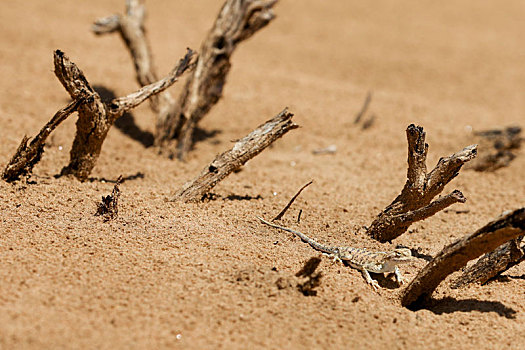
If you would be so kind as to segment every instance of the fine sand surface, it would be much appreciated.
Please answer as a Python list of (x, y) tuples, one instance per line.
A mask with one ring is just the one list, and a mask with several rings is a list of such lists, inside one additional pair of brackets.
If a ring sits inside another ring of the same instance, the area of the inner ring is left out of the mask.
[[(54, 132), (29, 184), (0, 182), (0, 348), (96, 348), (275, 349), (420, 348), (522, 349), (525, 343), (525, 264), (518, 265), (490, 284), (451, 290), (446, 279), (434, 294), (435, 301), (428, 309), (414, 312), (399, 306), (401, 290), (388, 279), (379, 280), (386, 287), (375, 293), (357, 271), (323, 257), (319, 269), (323, 275), (316, 296), (306, 296), (286, 284), (316, 252), (291, 234), (260, 225), (254, 216), (274, 217), (302, 185), (314, 179), (281, 221), (327, 244), (383, 249), (402, 244), (435, 256), (444, 246), (484, 225), (502, 212), (525, 205), (525, 156), (522, 149), (510, 166), (489, 174), (463, 169), (445, 190), (460, 189), (468, 200), (411, 227), (410, 232), (383, 246), (367, 237), (361, 229), (398, 195), (406, 179), (406, 128), (411, 122), (425, 127), (429, 146), (428, 166), (474, 142), (471, 131), (525, 124), (525, 48), (523, 44), (525, 1), (395, 1), (281, 1), (275, 6), (276, 20), (236, 49), (223, 97), (200, 124), (214, 135), (197, 143), (185, 163), (167, 160), (119, 127), (111, 128), (90, 182), (81, 183), (71, 178), (54, 178), (67, 163), (75, 129), (76, 113)], [(34, 135), (69, 98), (53, 73), (52, 52), (61, 48), (84, 72), (91, 83), (111, 89), (119, 97), (138, 88), (131, 59), (118, 35), (97, 37), (89, 31), (93, 19), (124, 11), (124, 0), (63, 1), (29, 0), (3, 2), (0, 12), (0, 165), (3, 169), (24, 135)], [(231, 141), (240, 138), (287, 106), (295, 114), (294, 121), (300, 125), (213, 189), (217, 199), (195, 205), (165, 201), (219, 153), (231, 147)], [(158, 72), (167, 73), (188, 47), (198, 50), (223, 1), (201, 0), (185, 1), (149, 0), (146, 25)], [(132, 178), (122, 184), (118, 218), (107, 223), (94, 214), (101, 196), (109, 194), (118, 175)], [(374, 93), (367, 117), (376, 115), (374, 125), (365, 131), (352, 123), (369, 90)], [(132, 112), (136, 125), (144, 132), (154, 131), (154, 115), (147, 103)], [(427, 262), (418, 259), (400, 269), (410, 281)], [(314, 155), (311, 151), (334, 145), (336, 154)], [(295, 222), (301, 208), (301, 222)]]

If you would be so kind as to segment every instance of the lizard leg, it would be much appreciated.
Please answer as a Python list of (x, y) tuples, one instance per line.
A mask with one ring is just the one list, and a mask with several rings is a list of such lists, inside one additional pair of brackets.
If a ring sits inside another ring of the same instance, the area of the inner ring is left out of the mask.
[(343, 262), (341, 258), (338, 256), (334, 254), (324, 253), (322, 254), (326, 256), (327, 256), (332, 259), (334, 263), (339, 262)]
[(396, 266), (395, 265), (394, 271), (396, 279), (396, 281), (400, 284), (404, 284), (405, 281), (399, 270), (400, 269)]
[(368, 271), (364, 268), (362, 268), (361, 271), (367, 283), (371, 284), (375, 291), (376, 289), (376, 291), (380, 288), (378, 283), (376, 280), (372, 279)]

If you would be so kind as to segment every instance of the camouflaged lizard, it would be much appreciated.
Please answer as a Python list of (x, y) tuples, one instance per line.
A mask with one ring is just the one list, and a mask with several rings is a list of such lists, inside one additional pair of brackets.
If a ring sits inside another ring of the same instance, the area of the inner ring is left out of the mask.
[(300, 232), (281, 226), (269, 222), (260, 217), (257, 217), (263, 224), (292, 233), (296, 235), (316, 250), (333, 257), (335, 261), (345, 261), (352, 267), (361, 271), (367, 283), (371, 284), (376, 291), (379, 287), (378, 282), (370, 277), (369, 272), (376, 273), (389, 273), (394, 272), (398, 283), (403, 283), (404, 280), (399, 270), (397, 265), (403, 264), (411, 261), (412, 257), (410, 249), (406, 248), (397, 248), (389, 252), (376, 252), (368, 251), (363, 248), (341, 247), (331, 247), (323, 245), (319, 243)]

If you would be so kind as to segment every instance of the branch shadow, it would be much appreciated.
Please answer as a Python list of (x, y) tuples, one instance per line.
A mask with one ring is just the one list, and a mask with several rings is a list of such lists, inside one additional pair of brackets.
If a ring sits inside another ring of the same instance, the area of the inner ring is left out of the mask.
[[(114, 124), (117, 128), (134, 140), (138, 141), (146, 148), (153, 146), (154, 142), (154, 136), (151, 132), (140, 129), (135, 122), (134, 117), (131, 113), (124, 113), (121, 117), (116, 120)], [(113, 91), (101, 85), (96, 85), (92, 87), (99, 94), (103, 102), (108, 103), (117, 97)]]
[[(127, 181), (139, 179), (143, 179), (145, 176), (145, 174), (141, 172), (137, 172), (137, 173), (131, 175), (123, 176), (121, 181), (119, 182), (123, 183)], [(89, 183), (90, 182), (100, 182), (113, 183), (117, 183), (117, 179), (107, 179), (103, 177), (100, 178), (96, 177), (92, 177), (88, 178)]]
[(448, 314), (456, 312), (466, 312), (477, 311), (485, 313), (494, 312), (503, 317), (510, 319), (515, 319), (516, 317), (517, 311), (511, 308), (506, 306), (502, 303), (497, 301), (488, 301), (473, 299), (468, 299), (458, 300), (452, 297), (448, 297), (441, 299), (431, 299), (418, 309), (426, 309), (438, 315), (444, 314)]

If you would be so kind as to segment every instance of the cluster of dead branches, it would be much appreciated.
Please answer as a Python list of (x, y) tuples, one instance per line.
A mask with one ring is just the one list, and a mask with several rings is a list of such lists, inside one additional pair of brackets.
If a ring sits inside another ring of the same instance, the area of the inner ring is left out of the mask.
[[(214, 24), (202, 44), (198, 56), (190, 48), (173, 70), (161, 79), (156, 72), (144, 27), (145, 7), (140, 0), (127, 0), (125, 15), (115, 15), (97, 20), (92, 28), (96, 34), (119, 33), (130, 53), (136, 70), (136, 79), (141, 88), (130, 94), (105, 103), (79, 68), (60, 50), (54, 51), (54, 72), (73, 101), (58, 111), (33, 139), (24, 136), (18, 148), (2, 173), (2, 178), (10, 182), (29, 175), (42, 156), (47, 137), (70, 115), (77, 111), (76, 133), (70, 153), (70, 162), (61, 171), (61, 175), (73, 175), (82, 182), (88, 178), (99, 156), (105, 138), (114, 122), (125, 113), (147, 100), (156, 116), (155, 144), (163, 154), (183, 160), (192, 147), (194, 131), (200, 121), (220, 99), (231, 67), (230, 59), (238, 44), (256, 33), (274, 18), (272, 8), (278, 0), (226, 0)], [(484, 255), (453, 282), (453, 287), (461, 287), (473, 282), (484, 283), (525, 259), (525, 250), (521, 244), (525, 235), (525, 207), (506, 214), (446, 247), (423, 268), (403, 293), (402, 305), (415, 308), (429, 298), (437, 286), (450, 274), (465, 266), (469, 261)], [(471, 145), (449, 156), (441, 158), (431, 171), (427, 171), (426, 160), (429, 146), (425, 141), (425, 133), (422, 127), (411, 124), (406, 130), (408, 145), (408, 161), (407, 180), (400, 194), (380, 213), (366, 230), (368, 236), (381, 242), (389, 242), (405, 233), (412, 223), (423, 220), (456, 203), (463, 203), (467, 200), (458, 189), (439, 197), (447, 184), (458, 175), (463, 165), (477, 156), (477, 145)], [(195, 179), (185, 184), (171, 199), (175, 201), (192, 202), (201, 201), (217, 183), (261, 152), (289, 131), (298, 127), (292, 120), (293, 114), (285, 110), (237, 141), (231, 149), (219, 155), (201, 171)], [(520, 128), (514, 127), (477, 134), (490, 142), (497, 153), (488, 155), (474, 166), (475, 170), (492, 170), (508, 165), (521, 141)], [(111, 195), (104, 197), (96, 212), (107, 220), (117, 217), (120, 177)], [(166, 89), (175, 83), (185, 72), (191, 72), (178, 98), (173, 97)], [(305, 276), (310, 276), (308, 283), (301, 287), (304, 293), (310, 293), (319, 282), (320, 275), (312, 275), (319, 261)], [(361, 110), (355, 118), (355, 124), (360, 123), (371, 101), (370, 92)], [(280, 219), (298, 195), (310, 182), (301, 189), (274, 220)], [(368, 128), (373, 122), (373, 116), (363, 127)]]
[[(114, 99), (109, 103), (104, 103), (83, 73), (62, 51), (56, 50), (54, 56), (55, 74), (71, 97), (73, 101), (55, 115), (30, 143), (26, 136), (1, 175), (3, 179), (10, 182), (31, 174), (33, 168), (42, 156), (46, 139), (59, 124), (74, 112), (78, 112), (77, 129), (70, 155), (69, 164), (62, 169), (61, 175), (72, 175), (84, 182), (89, 176), (99, 156), (104, 141), (110, 128), (120, 116), (146, 100), (150, 100), (150, 106), (157, 116), (155, 136), (155, 143), (164, 154), (183, 159), (192, 146), (194, 131), (198, 123), (220, 99), (231, 66), (230, 58), (238, 44), (266, 26), (274, 17), (272, 9), (277, 0), (226, 0), (214, 24), (203, 42), (198, 56), (190, 49), (176, 67), (164, 79), (159, 79), (154, 67), (152, 56), (144, 30), (145, 7), (140, 0), (126, 0), (126, 15), (115, 15), (97, 20), (92, 29), (97, 34), (118, 32), (128, 47), (135, 66), (137, 80), (142, 88), (124, 97)], [(266, 127), (277, 128), (259, 135), (260, 145), (250, 144), (236, 146), (236, 151), (245, 146), (252, 149), (242, 156), (230, 152), (232, 168), (244, 163), (292, 128), (291, 114), (282, 112), (287, 116), (288, 124), (271, 123)], [(178, 80), (181, 75), (187, 71), (192, 72), (178, 98), (174, 98), (166, 89)], [(187, 190), (183, 196), (188, 202), (191, 196)], [(221, 173), (221, 179), (232, 171), (226, 170)]]

